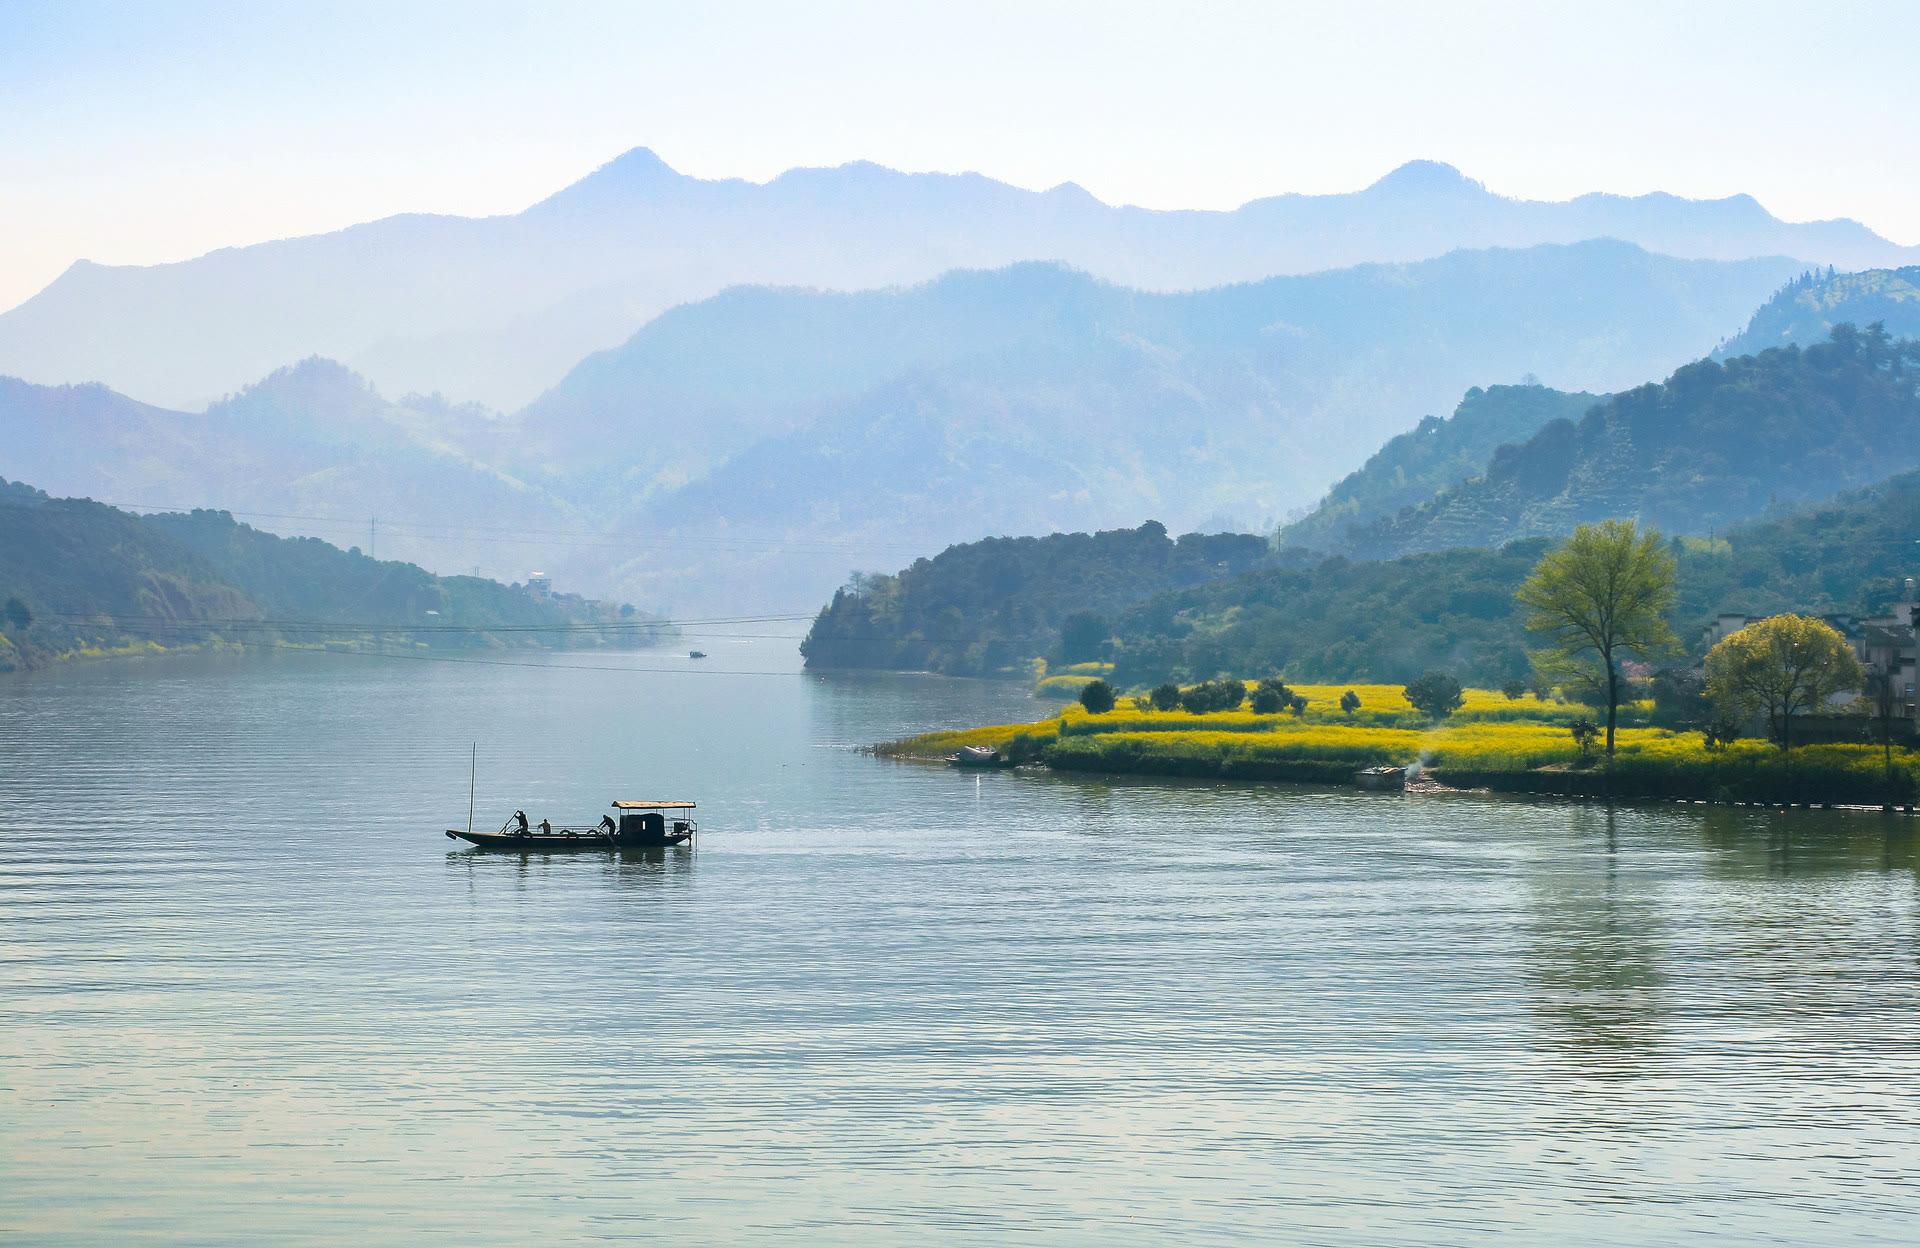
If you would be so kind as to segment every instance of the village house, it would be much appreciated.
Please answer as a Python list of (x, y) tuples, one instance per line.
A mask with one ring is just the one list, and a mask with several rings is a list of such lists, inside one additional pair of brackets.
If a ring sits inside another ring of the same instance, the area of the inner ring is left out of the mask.
[[(1916, 596), (1914, 580), (1907, 579), (1905, 600), (1892, 605), (1886, 612), (1866, 618), (1837, 614), (1819, 617), (1846, 638), (1868, 673), (1868, 687), (1863, 693), (1875, 700), (1882, 681), (1892, 689), (1892, 714), (1920, 727), (1920, 699), (1916, 699), (1916, 684), (1920, 682), (1920, 596)], [(1702, 630), (1702, 653), (1742, 628), (1766, 618), (1723, 612)], [(1835, 707), (1852, 701), (1852, 696), (1834, 698)]]

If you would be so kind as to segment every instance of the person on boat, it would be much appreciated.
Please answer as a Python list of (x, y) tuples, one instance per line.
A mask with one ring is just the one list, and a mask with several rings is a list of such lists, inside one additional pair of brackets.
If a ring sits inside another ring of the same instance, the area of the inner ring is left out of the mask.
[(551, 835), (552, 831), (552, 826), (549, 819), (543, 818), (540, 825), (539, 824), (542, 835)]
[(528, 818), (524, 810), (516, 810), (514, 817), (517, 824), (517, 830), (520, 834), (525, 835), (529, 832), (529, 825)]
[(612, 817), (604, 814), (599, 826), (609, 836), (613, 835), (617, 832), (617, 827)]

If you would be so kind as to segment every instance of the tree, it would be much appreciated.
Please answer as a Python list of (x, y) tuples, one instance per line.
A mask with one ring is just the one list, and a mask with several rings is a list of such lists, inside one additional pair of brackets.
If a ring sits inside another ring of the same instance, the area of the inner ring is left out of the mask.
[(1250, 696), (1249, 705), (1251, 710), (1260, 714), (1276, 714), (1289, 705), (1294, 695), (1285, 683), (1276, 676), (1260, 681)]
[(1436, 721), (1449, 716), (1463, 704), (1463, 692), (1460, 683), (1445, 673), (1433, 670), (1403, 688), (1404, 696), (1415, 708)]
[(1718, 752), (1739, 739), (1741, 735), (1741, 727), (1738, 720), (1722, 716), (1703, 724), (1700, 728), (1704, 748), (1710, 752)]
[(1304, 696), (1294, 692), (1289, 699), (1287, 705), (1289, 712), (1297, 718), (1303, 715), (1308, 707), (1310, 701)]
[(1717, 706), (1733, 716), (1764, 714), (1784, 753), (1792, 749), (1791, 724), (1793, 717), (1816, 709), (1835, 693), (1862, 690), (1866, 673), (1844, 637), (1821, 620), (1789, 613), (1760, 620), (1726, 637), (1709, 652), (1705, 664), (1707, 693)]
[(1339, 701), (1340, 710), (1350, 717), (1361, 705), (1361, 700), (1353, 690), (1349, 689), (1343, 693)]
[(1706, 696), (1703, 676), (1696, 667), (1667, 667), (1654, 672), (1651, 682), (1655, 721), (1668, 726), (1694, 727), (1704, 723), (1711, 717), (1711, 705)]
[(1589, 757), (1599, 733), (1598, 726), (1586, 719), (1577, 719), (1568, 727), (1583, 760)]
[(33, 620), (32, 614), (23, 601), (17, 597), (9, 597), (0, 609), (0, 617), (4, 617), (11, 631), (16, 637), (22, 635)]
[(1527, 682), (1516, 679), (1508, 679), (1501, 687), (1501, 691), (1508, 700), (1517, 700), (1524, 696), (1528, 690)]
[(1196, 715), (1208, 713), (1219, 708), (1212, 682), (1203, 682), (1182, 690), (1180, 696), (1180, 704), (1183, 710)]
[(1619, 664), (1627, 655), (1647, 659), (1675, 648), (1678, 644), (1664, 617), (1674, 599), (1675, 560), (1655, 530), (1640, 530), (1632, 521), (1611, 520), (1579, 527), (1566, 543), (1544, 555), (1515, 596), (1528, 611), (1525, 627), (1546, 639), (1548, 647), (1534, 658), (1542, 673), (1562, 673), (1577, 685), (1583, 675), (1602, 695), (1606, 712), (1605, 751), (1609, 762), (1614, 756), (1618, 715), (1623, 685)]
[(1109, 638), (1109, 626), (1103, 617), (1093, 611), (1081, 610), (1068, 614), (1062, 624), (1060, 647), (1064, 661), (1070, 664), (1100, 659)]
[(1240, 681), (1227, 678), (1212, 679), (1182, 691), (1180, 695), (1180, 705), (1190, 713), (1199, 714), (1228, 709), (1234, 709), (1241, 705), (1246, 693), (1244, 684)]
[(1079, 695), (1080, 704), (1092, 715), (1103, 715), (1113, 710), (1116, 704), (1116, 699), (1112, 686), (1104, 679), (1096, 679), (1082, 688)]
[(1154, 709), (1165, 712), (1177, 709), (1181, 702), (1181, 692), (1178, 686), (1170, 681), (1154, 687), (1149, 696)]

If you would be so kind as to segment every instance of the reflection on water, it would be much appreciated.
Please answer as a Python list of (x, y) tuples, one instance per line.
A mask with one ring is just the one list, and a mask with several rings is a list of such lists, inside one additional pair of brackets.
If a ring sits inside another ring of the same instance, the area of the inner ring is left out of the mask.
[[(1873, 814), (1589, 805), (1017, 774), (973, 775), (870, 758), (848, 747), (912, 730), (1045, 712), (1014, 688), (907, 676), (746, 675), (793, 664), (788, 651), (717, 643), (700, 674), (636, 675), (425, 664), (304, 655), (80, 668), (0, 682), (0, 1229), (40, 1243), (624, 1240), (727, 1243), (944, 1241), (1406, 1243), (1880, 1242), (1920, 1210), (1914, 824)], [(465, 819), (468, 745), (478, 738), (480, 824), (514, 810), (575, 820), (618, 796), (699, 800), (698, 848), (525, 856), (450, 849), (440, 829)]]
[(1582, 805), (1568, 812), (1575, 839), (1587, 849), (1554, 856), (1529, 875), (1528, 926), (1534, 935), (1527, 966), (1532, 1006), (1546, 1025), (1549, 1042), (1577, 1051), (1583, 1065), (1595, 1075), (1636, 1072), (1635, 1058), (1658, 1047), (1667, 934), (1650, 867), (1622, 850), (1617, 809)]
[(1915, 871), (1915, 819), (1903, 815), (1839, 811), (1777, 811), (1706, 806), (1700, 810), (1698, 827), (1701, 843), (1715, 851), (1706, 862), (1717, 877), (1732, 879), (1757, 875), (1805, 879), (1823, 875), (1843, 876), (1863, 871)]

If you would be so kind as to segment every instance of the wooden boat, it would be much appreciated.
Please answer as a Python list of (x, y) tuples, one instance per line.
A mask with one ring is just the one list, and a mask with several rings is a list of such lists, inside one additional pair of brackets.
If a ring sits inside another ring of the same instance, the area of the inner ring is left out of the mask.
[(689, 652), (689, 659), (703, 659), (709, 656), (703, 651), (697, 650), (693, 650)]
[(447, 829), (448, 839), (467, 841), (482, 849), (534, 853), (664, 847), (692, 842), (698, 829), (689, 814), (697, 805), (690, 801), (647, 801), (617, 800), (611, 804), (619, 817), (604, 816), (599, 824), (588, 827), (551, 827), (530, 826), (519, 811), (495, 832)]
[(1401, 790), (1405, 788), (1407, 768), (1392, 766), (1374, 766), (1355, 771), (1354, 780), (1360, 788), (1379, 790)]
[(964, 746), (956, 753), (947, 757), (946, 761), (954, 767), (988, 769), (1007, 768), (1015, 765), (1012, 760), (1003, 755), (997, 750), (985, 747), (971, 746)]

